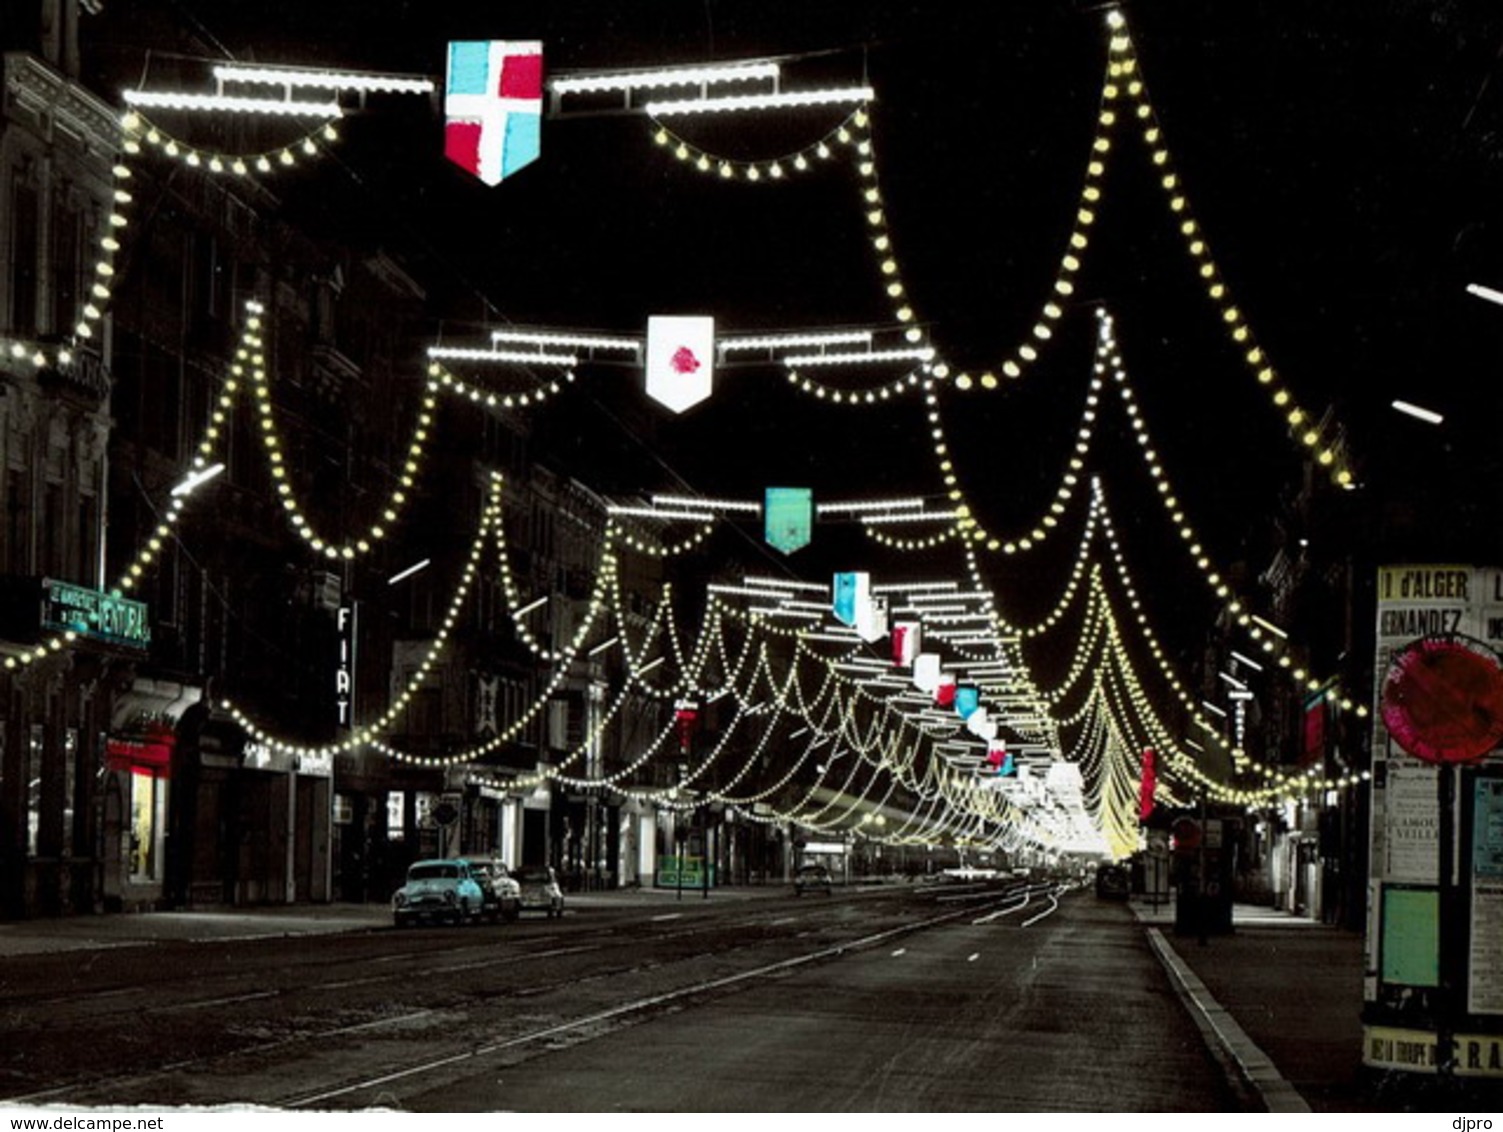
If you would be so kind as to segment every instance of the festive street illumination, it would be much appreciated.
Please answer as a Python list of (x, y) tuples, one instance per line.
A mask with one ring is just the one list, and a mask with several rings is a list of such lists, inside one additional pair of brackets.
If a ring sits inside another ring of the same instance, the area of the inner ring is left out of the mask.
[(143, 91), (125, 90), (122, 97), (129, 106), (209, 113), (255, 113), (279, 116), (337, 119), (344, 113), (337, 101), (317, 102), (287, 98), (281, 99), (265, 99), (235, 96), (199, 94), (187, 92)]
[(893, 361), (912, 360), (931, 361), (936, 353), (932, 347), (919, 347), (908, 349), (874, 350), (860, 352), (826, 353), (788, 356), (782, 359), (783, 364), (789, 368), (852, 365), (880, 364)]
[(603, 72), (595, 74), (573, 74), (550, 79), (547, 83), (548, 91), (561, 94), (640, 90), (677, 86), (704, 85), (749, 81), (776, 80), (781, 74), (780, 64), (768, 61), (633, 71)]
[(752, 513), (759, 513), (763, 505), (752, 501), (706, 498), (690, 496), (679, 496), (654, 494), (650, 497), (654, 506), (689, 508), (711, 511), (726, 511)]
[(548, 332), (509, 330), (498, 330), (491, 333), (492, 343), (512, 343), (572, 347), (583, 349), (621, 350), (634, 351), (642, 347), (641, 339), (613, 336), (593, 335), (557, 332)]
[(570, 354), (550, 354), (542, 352), (504, 351), (495, 349), (433, 346), (427, 349), (428, 358), (437, 359), (479, 361), (506, 365), (527, 365), (531, 364), (564, 367), (573, 367), (579, 364), (578, 356)]
[(176, 497), (186, 496), (194, 491), (204, 483), (224, 472), (225, 466), (222, 462), (196, 470), (172, 488), (171, 494)]
[(288, 87), (309, 87), (326, 89), (381, 93), (432, 94), (437, 88), (431, 79), (369, 73), (223, 64), (212, 67), (212, 74), (217, 81)]
[(387, 585), (395, 585), (411, 577), (425, 569), (431, 564), (431, 558), (424, 558), (388, 578)]
[(710, 96), (701, 98), (651, 101), (643, 108), (650, 117), (660, 118), (687, 114), (745, 112), (851, 103), (868, 103), (874, 100), (875, 92), (870, 85), (802, 91), (782, 91), (764, 94)]
[(1444, 422), (1444, 415), (1403, 400), (1396, 399), (1391, 402), (1391, 406), (1394, 410), (1435, 426)]
[(870, 330), (858, 331), (819, 333), (795, 333), (766, 336), (726, 336), (719, 339), (717, 344), (722, 351), (774, 350), (788, 348), (800, 348), (816, 346), (867, 344), (873, 340), (874, 332)]
[(1503, 305), (1503, 291), (1493, 288), (1478, 284), (1469, 284), (1466, 288), (1467, 293), (1493, 303)]

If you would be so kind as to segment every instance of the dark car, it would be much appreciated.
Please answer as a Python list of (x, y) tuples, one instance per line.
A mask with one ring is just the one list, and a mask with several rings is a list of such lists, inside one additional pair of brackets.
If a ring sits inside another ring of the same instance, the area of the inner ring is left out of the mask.
[(1098, 867), (1095, 880), (1096, 897), (1104, 899), (1127, 900), (1131, 896), (1131, 882), (1129, 870), (1122, 865), (1109, 864)]
[(801, 896), (808, 891), (821, 891), (828, 896), (833, 892), (833, 879), (829, 870), (824, 865), (804, 865), (797, 870), (794, 877), (795, 894)]

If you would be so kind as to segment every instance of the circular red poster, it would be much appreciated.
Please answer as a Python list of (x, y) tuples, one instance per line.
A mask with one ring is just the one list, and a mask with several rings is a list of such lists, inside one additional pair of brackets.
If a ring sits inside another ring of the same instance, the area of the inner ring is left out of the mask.
[(1380, 710), (1385, 727), (1403, 750), (1425, 761), (1435, 763), (1461, 763), (1477, 761), (1503, 742), (1503, 664), (1495, 651), (1483, 642), (1455, 634), (1423, 637), (1396, 651), (1383, 682)]

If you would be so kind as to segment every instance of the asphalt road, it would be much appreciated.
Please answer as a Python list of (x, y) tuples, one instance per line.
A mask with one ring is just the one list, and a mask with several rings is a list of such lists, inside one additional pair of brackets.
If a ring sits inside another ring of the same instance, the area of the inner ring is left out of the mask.
[(13, 957), (0, 964), (0, 1015), (7, 1040), (0, 1049), (0, 1104), (267, 1106), (316, 1110), (382, 1108), (422, 1111), (1036, 1111), (1231, 1110), (1239, 1106), (1127, 910), (1082, 893), (1024, 895), (994, 887), (944, 885), (813, 897), (570, 910), (566, 918), (460, 928), (387, 929), (285, 940), (187, 942), (59, 955)]

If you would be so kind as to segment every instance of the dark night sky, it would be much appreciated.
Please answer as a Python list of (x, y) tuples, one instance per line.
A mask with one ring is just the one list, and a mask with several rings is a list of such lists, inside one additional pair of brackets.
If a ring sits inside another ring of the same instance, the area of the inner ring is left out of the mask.
[[(1468, 281), (1503, 286), (1503, 8), (1458, 0), (1158, 1), (1124, 6), (1176, 167), (1232, 293), (1300, 403), (1317, 414), (1330, 405), (1346, 424), (1363, 489), (1341, 502), (1377, 533), (1372, 555), (1499, 560), (1496, 445), (1503, 311), (1464, 294)], [(998, 4), (622, 2), (453, 3), (161, 0), (170, 20), (199, 24), (224, 53), (245, 60), (441, 73), (446, 39), (543, 38), (550, 72), (815, 53), (792, 72), (874, 84), (879, 170), (903, 274), (939, 348), (961, 366), (991, 364), (1026, 333), (1051, 281), (1079, 192), (1107, 48), (1100, 6), (1056, 0)], [(638, 332), (650, 313), (713, 312), (728, 329), (815, 327), (887, 319), (851, 176), (840, 170), (776, 187), (720, 184), (684, 170), (651, 145), (645, 118), (596, 118), (546, 123), (543, 162), (489, 191), (442, 166), (433, 108), (409, 104), (350, 123), (344, 175), (358, 177), (391, 244), (425, 245), (453, 283), (446, 337), (478, 333), (486, 320)], [(1044, 360), (1005, 393), (947, 400), (960, 473), (988, 524), (1010, 534), (1046, 507), (1068, 454), (1087, 379), (1097, 302), (1117, 314), (1129, 371), (1170, 477), (1218, 562), (1261, 553), (1258, 528), (1299, 473), (1290, 439), (1216, 323), (1132, 132), (1122, 131), (1082, 283)], [(651, 459), (609, 423), (589, 440), (604, 490), (693, 488), (749, 498), (770, 482), (806, 483), (828, 496), (939, 491), (918, 402), (872, 413), (828, 408), (789, 393), (779, 373), (725, 373), (715, 401), (664, 425)], [(1176, 592), (1187, 584), (1179, 545), (1154, 509), (1112, 396), (1098, 458), (1138, 573)], [(716, 127), (705, 148), (740, 146), (747, 157), (806, 145), (834, 122), (814, 112), (776, 126)], [(139, 6), (108, 3), (113, 64), (134, 78), (144, 59)], [(1051, 601), (1062, 564), (1042, 554), (1012, 572), (1020, 614)], [(633, 396), (628, 373), (588, 373), (564, 414)], [(1395, 414), (1387, 405), (1397, 395), (1447, 414), (1439, 430)], [(573, 423), (552, 422), (565, 445)], [(1072, 532), (1051, 553), (1073, 552)]]

